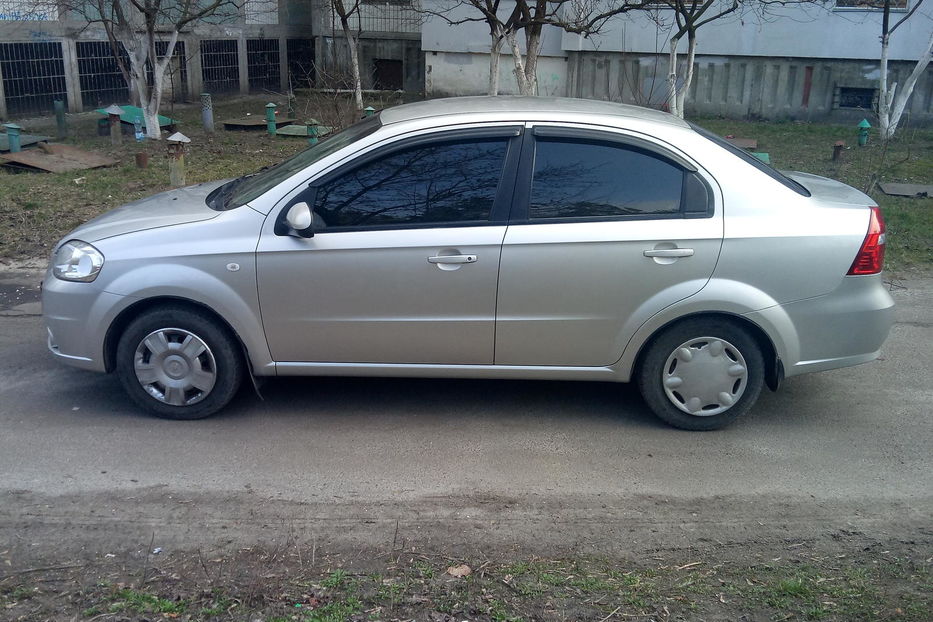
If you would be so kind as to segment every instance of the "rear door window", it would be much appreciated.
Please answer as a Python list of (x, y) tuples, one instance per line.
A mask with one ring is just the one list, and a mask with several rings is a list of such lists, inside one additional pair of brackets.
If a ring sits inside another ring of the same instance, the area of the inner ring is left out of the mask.
[(528, 220), (669, 217), (681, 214), (683, 205), (685, 170), (670, 160), (637, 147), (618, 143), (554, 138), (537, 138), (528, 212)]

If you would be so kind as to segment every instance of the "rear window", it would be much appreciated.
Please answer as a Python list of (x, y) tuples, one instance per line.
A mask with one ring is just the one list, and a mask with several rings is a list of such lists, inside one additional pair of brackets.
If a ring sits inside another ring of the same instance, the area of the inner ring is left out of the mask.
[(747, 151), (737, 147), (723, 138), (703, 128), (692, 123), (688, 124), (701, 135), (745, 161), (773, 179), (801, 195), (809, 197), (811, 194), (803, 185), (784, 175)]

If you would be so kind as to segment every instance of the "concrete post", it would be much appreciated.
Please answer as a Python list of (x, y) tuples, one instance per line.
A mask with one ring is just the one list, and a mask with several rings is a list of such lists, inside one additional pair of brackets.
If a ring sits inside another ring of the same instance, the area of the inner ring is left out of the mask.
[(203, 91), (203, 80), (201, 56), (200, 40), (195, 38), (186, 39), (187, 71), (189, 94), (199, 93)]
[(170, 184), (174, 187), (182, 187), (186, 185), (185, 159), (184, 160), (185, 145), (190, 143), (190, 139), (179, 132), (177, 132), (167, 138), (170, 167)]
[(237, 41), (239, 80), (240, 93), (245, 95), (249, 93), (248, 59), (247, 50), (247, 44), (245, 36), (241, 35)]
[(76, 40), (71, 38), (63, 38), (61, 43), (62, 47), (64, 70), (69, 112), (78, 113), (83, 111), (83, 101), (80, 84), (79, 72), (77, 60)]
[(7, 123), (5, 125), (9, 148), (10, 153), (16, 153), (21, 151), (21, 144), (20, 137), (21, 127), (14, 123)]
[(213, 133), (214, 131), (213, 108), (211, 95), (208, 93), (201, 93), (200, 97), (201, 101), (201, 110), (203, 126), (206, 132)]
[(0, 120), (7, 119), (7, 111), (5, 97), (5, 93), (3, 85), (3, 77), (2, 64), (0, 64)]
[(113, 104), (105, 110), (108, 115), (111, 143), (114, 147), (122, 144), (122, 134), (121, 121), (120, 117), (123, 112), (121, 108), (115, 104)]
[(290, 93), (290, 84), (288, 72), (287, 39), (284, 37), (279, 37), (279, 57), (280, 79), (280, 86), (281, 92)]
[(57, 139), (63, 139), (67, 137), (67, 129), (65, 113), (65, 102), (61, 100), (55, 100), (53, 101), (56, 118), (57, 132)]

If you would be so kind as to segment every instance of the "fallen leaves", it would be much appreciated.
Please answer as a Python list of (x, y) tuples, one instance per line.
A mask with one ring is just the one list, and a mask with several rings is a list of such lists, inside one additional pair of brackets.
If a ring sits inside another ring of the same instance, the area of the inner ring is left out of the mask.
[(464, 564), (453, 566), (447, 567), (446, 573), (451, 576), (458, 578), (466, 577), (472, 574), (472, 569), (468, 565)]

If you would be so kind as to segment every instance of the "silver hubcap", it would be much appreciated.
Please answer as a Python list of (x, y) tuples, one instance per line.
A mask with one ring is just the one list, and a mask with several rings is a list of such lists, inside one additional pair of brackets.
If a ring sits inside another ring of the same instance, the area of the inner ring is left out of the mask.
[(747, 365), (740, 351), (727, 341), (713, 337), (698, 337), (683, 343), (669, 356), (662, 372), (662, 383), (668, 399), (682, 411), (694, 416), (711, 416), (724, 412), (739, 400), (745, 390), (747, 375)]
[(194, 404), (206, 398), (216, 382), (216, 367), (214, 357), (207, 345), (197, 336), (186, 330), (174, 328), (155, 330), (142, 340), (136, 350), (134, 358), (134, 368), (137, 379), (146, 392), (158, 401), (175, 406), (185, 406)]

